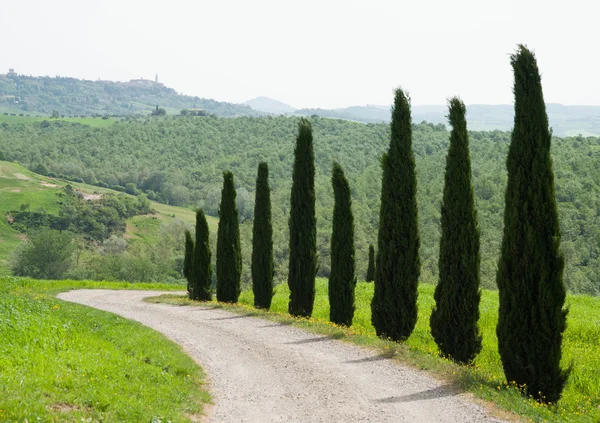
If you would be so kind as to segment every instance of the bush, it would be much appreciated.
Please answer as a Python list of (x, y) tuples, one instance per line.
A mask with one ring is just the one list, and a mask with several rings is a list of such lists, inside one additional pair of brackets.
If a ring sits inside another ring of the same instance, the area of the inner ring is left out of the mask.
[(71, 261), (75, 246), (71, 233), (65, 231), (61, 232), (56, 230), (48, 229), (42, 229), (34, 233), (30, 234), (29, 240), (25, 242), (15, 251), (11, 265), (11, 269), (14, 275), (19, 276), (27, 276), (39, 279), (63, 279), (71, 267)]

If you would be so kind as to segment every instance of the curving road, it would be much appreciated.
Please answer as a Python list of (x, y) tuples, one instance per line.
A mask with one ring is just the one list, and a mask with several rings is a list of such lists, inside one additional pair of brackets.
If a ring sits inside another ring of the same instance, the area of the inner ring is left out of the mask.
[(419, 371), (380, 356), (377, 352), (306, 332), (296, 328), (258, 318), (239, 315), (209, 307), (187, 307), (145, 303), (142, 298), (162, 294), (155, 291), (78, 290), (59, 294), (58, 298), (112, 312), (141, 323), (162, 333), (183, 347), (187, 353), (205, 369), (215, 405), (209, 411), (208, 422), (307, 422), (500, 422), (487, 414), (484, 409), (446, 388), (443, 384)]

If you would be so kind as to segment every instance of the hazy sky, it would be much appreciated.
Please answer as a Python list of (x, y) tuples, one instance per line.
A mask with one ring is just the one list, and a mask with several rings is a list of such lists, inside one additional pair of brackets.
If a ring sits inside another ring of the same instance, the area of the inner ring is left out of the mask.
[(401, 86), (409, 91), (414, 105), (444, 104), (447, 97), (459, 94), (466, 103), (507, 104), (512, 102), (512, 78), (509, 55), (520, 42), (535, 50), (542, 73), (546, 101), (567, 104), (600, 105), (600, 35), (598, 23), (600, 4), (597, 0), (385, 0), (309, 0), (297, 1), (275, 0), (230, 1), (216, 0), (119, 0), (2, 0), (0, 7), (0, 74), (10, 67), (23, 74), (72, 76), (76, 78), (122, 80), (159, 75), (161, 81), (181, 93), (239, 103), (262, 94), (298, 107), (318, 107), (327, 108), (369, 104), (390, 104), (394, 87)]

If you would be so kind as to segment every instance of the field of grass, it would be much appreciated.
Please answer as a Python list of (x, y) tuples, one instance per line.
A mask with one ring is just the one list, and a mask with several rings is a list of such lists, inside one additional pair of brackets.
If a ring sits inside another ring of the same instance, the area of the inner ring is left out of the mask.
[[(381, 349), (382, 353), (431, 372), (435, 375), (450, 382), (459, 389), (471, 392), (480, 398), (494, 402), (500, 409), (520, 415), (531, 421), (540, 422), (574, 421), (579, 422), (600, 422), (600, 298), (578, 295), (569, 295), (567, 301), (570, 311), (563, 346), (563, 361), (565, 368), (573, 363), (573, 370), (559, 405), (546, 406), (522, 397), (516, 388), (506, 384), (497, 349), (496, 327), (498, 306), (498, 292), (484, 290), (482, 296), (480, 325), (483, 336), (483, 349), (472, 366), (459, 366), (439, 356), (438, 350), (429, 330), (429, 319), (434, 302), (433, 298), (434, 286), (429, 284), (421, 284), (419, 288), (419, 318), (414, 332), (405, 343), (400, 344), (378, 339), (370, 321), (370, 303), (373, 293), (373, 285), (369, 283), (358, 283), (356, 291), (356, 310), (353, 325), (350, 329), (337, 327), (329, 322), (329, 307), (327, 293), (327, 279), (318, 279), (314, 310), (312, 319), (295, 319), (287, 314), (289, 291), (286, 284), (277, 285), (270, 313), (253, 309), (253, 295), (251, 290), (244, 290), (240, 297), (240, 304), (232, 306), (220, 304), (219, 306), (234, 311), (292, 323), (302, 328), (360, 344)], [(181, 296), (157, 297), (151, 301), (187, 304), (193, 303)]]
[[(11, 227), (6, 217), (7, 212), (11, 210), (18, 210), (21, 204), (29, 204), (31, 210), (43, 209), (50, 213), (58, 213), (59, 207), (57, 201), (61, 200), (57, 195), (63, 187), (69, 184), (77, 190), (87, 194), (115, 193), (117, 191), (80, 183), (70, 182), (42, 176), (30, 171), (18, 164), (4, 161), (0, 161), (0, 276), (7, 276), (11, 273), (8, 268), (8, 261), (11, 254), (24, 239), (23, 235)], [(151, 207), (156, 210), (156, 214), (145, 216), (138, 216), (128, 219), (126, 237), (130, 243), (138, 242), (152, 245), (158, 243), (161, 224), (178, 219), (195, 225), (195, 212), (189, 209), (152, 202)], [(207, 215), (207, 219), (211, 232), (211, 238), (216, 239), (218, 219)], [(122, 195), (129, 195), (122, 193), (118, 193)]]
[(87, 125), (93, 127), (105, 127), (113, 125), (118, 119), (112, 118), (107, 119), (87, 117), (83, 118), (75, 117), (71, 118), (67, 117), (64, 118), (52, 119), (48, 116), (30, 115), (32, 116), (15, 116), (0, 114), (0, 124), (5, 123), (11, 125), (23, 123), (24, 124), (39, 123), (45, 120), (52, 121), (62, 121), (74, 123), (79, 123), (83, 125)]
[(15, 422), (185, 422), (198, 417), (209, 397), (204, 387), (202, 370), (176, 345), (157, 332), (136, 323), (106, 312), (57, 300), (55, 293), (75, 288), (182, 289), (171, 285), (85, 282), (77, 281), (37, 281), (22, 279), (0, 278), (0, 421)]

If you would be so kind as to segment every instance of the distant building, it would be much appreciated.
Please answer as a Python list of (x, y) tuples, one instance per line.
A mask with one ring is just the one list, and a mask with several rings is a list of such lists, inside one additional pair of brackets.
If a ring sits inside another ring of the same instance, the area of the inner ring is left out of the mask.
[(17, 75), (14, 69), (12, 68), (10, 68), (7, 74), (8, 77), (16, 77)]
[(165, 85), (159, 82), (158, 81), (158, 76), (156, 73), (155, 81), (145, 79), (142, 77), (139, 79), (132, 79), (128, 82), (131, 84), (147, 86), (152, 86), (159, 85), (157, 86), (161, 86)]

